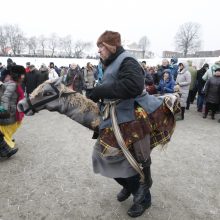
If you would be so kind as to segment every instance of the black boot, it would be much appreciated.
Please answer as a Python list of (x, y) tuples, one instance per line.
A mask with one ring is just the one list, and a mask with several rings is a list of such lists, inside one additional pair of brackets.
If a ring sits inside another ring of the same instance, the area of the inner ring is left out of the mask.
[(145, 176), (144, 183), (140, 183), (140, 185), (138, 189), (134, 194), (134, 202), (136, 203), (141, 202), (145, 199), (145, 195), (149, 192), (149, 190), (151, 187), (153, 182), (151, 176), (151, 172), (150, 168), (151, 162), (151, 158), (148, 159), (144, 162), (142, 164), (144, 176)]
[(124, 201), (128, 198), (130, 198), (128, 197), (132, 194), (131, 193), (128, 189), (124, 188), (117, 194), (117, 200), (120, 202)]
[(151, 195), (149, 190), (148, 189), (146, 193), (145, 191), (145, 195), (143, 201), (139, 202), (134, 202), (132, 206), (129, 209), (127, 213), (130, 217), (137, 217), (142, 215), (145, 211), (147, 209), (151, 206)]
[(185, 108), (186, 107), (181, 107), (181, 119), (184, 120)]
[(143, 172), (145, 177), (144, 183), (140, 183), (140, 185), (138, 189), (133, 195), (134, 196), (133, 201), (134, 203), (128, 211), (128, 215), (132, 217), (137, 217), (143, 214), (145, 210), (151, 206), (151, 197), (150, 190), (149, 190), (152, 185), (153, 181), (152, 181), (150, 168), (151, 162), (151, 158), (148, 159), (148, 160), (142, 163), (143, 168)]
[(2, 140), (0, 144), (0, 157), (6, 157), (8, 158), (15, 154), (18, 150), (18, 148), (10, 148), (4, 140)]

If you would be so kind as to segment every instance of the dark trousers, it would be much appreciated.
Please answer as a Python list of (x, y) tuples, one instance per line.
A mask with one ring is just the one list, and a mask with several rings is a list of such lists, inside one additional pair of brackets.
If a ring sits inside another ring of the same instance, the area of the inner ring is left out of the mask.
[(191, 102), (192, 104), (195, 98), (194, 93), (194, 91), (193, 90), (189, 90), (189, 94), (188, 95), (186, 105), (187, 103), (186, 108), (187, 109), (189, 109), (190, 105)]
[(139, 183), (140, 178), (139, 174), (136, 175), (131, 177), (125, 178), (114, 178), (116, 182), (117, 182), (122, 186), (128, 190), (132, 193), (134, 194), (138, 189), (140, 185), (140, 181)]
[(197, 109), (198, 111), (202, 111), (203, 107), (204, 99), (204, 95), (202, 94), (198, 94), (197, 101)]

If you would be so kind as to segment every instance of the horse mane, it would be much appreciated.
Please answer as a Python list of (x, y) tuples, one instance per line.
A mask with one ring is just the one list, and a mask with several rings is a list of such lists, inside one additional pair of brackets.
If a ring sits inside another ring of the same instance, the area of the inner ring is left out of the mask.
[(69, 103), (75, 106), (78, 106), (80, 111), (80, 112), (84, 113), (85, 112), (93, 112), (98, 115), (99, 111), (97, 104), (80, 93), (76, 92), (73, 90), (67, 87), (63, 84), (61, 84), (61, 88), (60, 91), (61, 95), (64, 94), (69, 94), (66, 96), (64, 95), (62, 98), (67, 100), (68, 102)]
[(41, 84), (35, 89), (34, 90), (30, 95), (31, 98), (35, 98), (38, 94), (42, 93), (44, 91), (43, 87), (44, 89), (45, 84), (51, 83), (54, 81), (50, 80), (47, 80)]
[[(60, 93), (60, 97), (64, 100), (70, 103), (71, 105), (76, 106), (78, 107), (80, 112), (84, 113), (85, 112), (92, 112), (98, 115), (99, 111), (97, 104), (95, 103), (91, 100), (87, 98), (83, 95), (67, 87), (62, 83), (59, 83), (59, 84), (57, 87)], [(45, 84), (52, 83), (55, 81), (53, 80), (47, 80), (36, 88), (31, 94), (30, 96), (31, 98), (35, 98), (36, 96), (44, 91), (44, 88)], [(67, 95), (67, 96), (65, 95), (66, 93)]]

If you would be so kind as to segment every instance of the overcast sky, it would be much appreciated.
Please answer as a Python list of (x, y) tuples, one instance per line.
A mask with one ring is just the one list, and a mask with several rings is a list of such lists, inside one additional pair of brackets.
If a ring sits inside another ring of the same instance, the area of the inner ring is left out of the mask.
[(205, 0), (201, 1), (185, 0), (181, 1), (175, 0), (117, 0), (34, 0), (11, 0), (9, 1), (1, 0), (0, 25), (9, 24), (18, 24), (27, 36), (38, 35), (44, 34), (48, 36), (52, 33), (56, 33), (60, 36), (71, 34), (75, 41), (79, 39), (95, 43), (99, 35), (106, 30), (111, 30), (120, 32), (123, 39), (127, 41), (136, 42), (143, 36), (147, 36), (150, 41), (150, 50), (159, 54), (164, 50), (175, 50), (174, 37), (180, 25), (186, 22), (196, 22), (200, 24), (202, 28), (202, 37), (203, 45), (202, 49), (207, 50), (211, 50), (220, 49), (220, 17), (219, 19), (220, 4), (220, 0)]

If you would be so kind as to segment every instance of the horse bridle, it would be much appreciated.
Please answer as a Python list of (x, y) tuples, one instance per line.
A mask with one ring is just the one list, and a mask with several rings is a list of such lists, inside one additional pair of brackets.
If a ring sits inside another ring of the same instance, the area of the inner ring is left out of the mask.
[(32, 104), (30, 99), (29, 96), (25, 99), (27, 99), (27, 102), (29, 106), (29, 108), (27, 108), (24, 112), (25, 114), (31, 110), (33, 111), (33, 113), (39, 112), (35, 109), (38, 107), (54, 100), (58, 98), (60, 94), (59, 90), (57, 88), (54, 84), (55, 83), (51, 83), (50, 86), (53, 88), (56, 93), (54, 96), (48, 98), (38, 102), (39, 103)]

